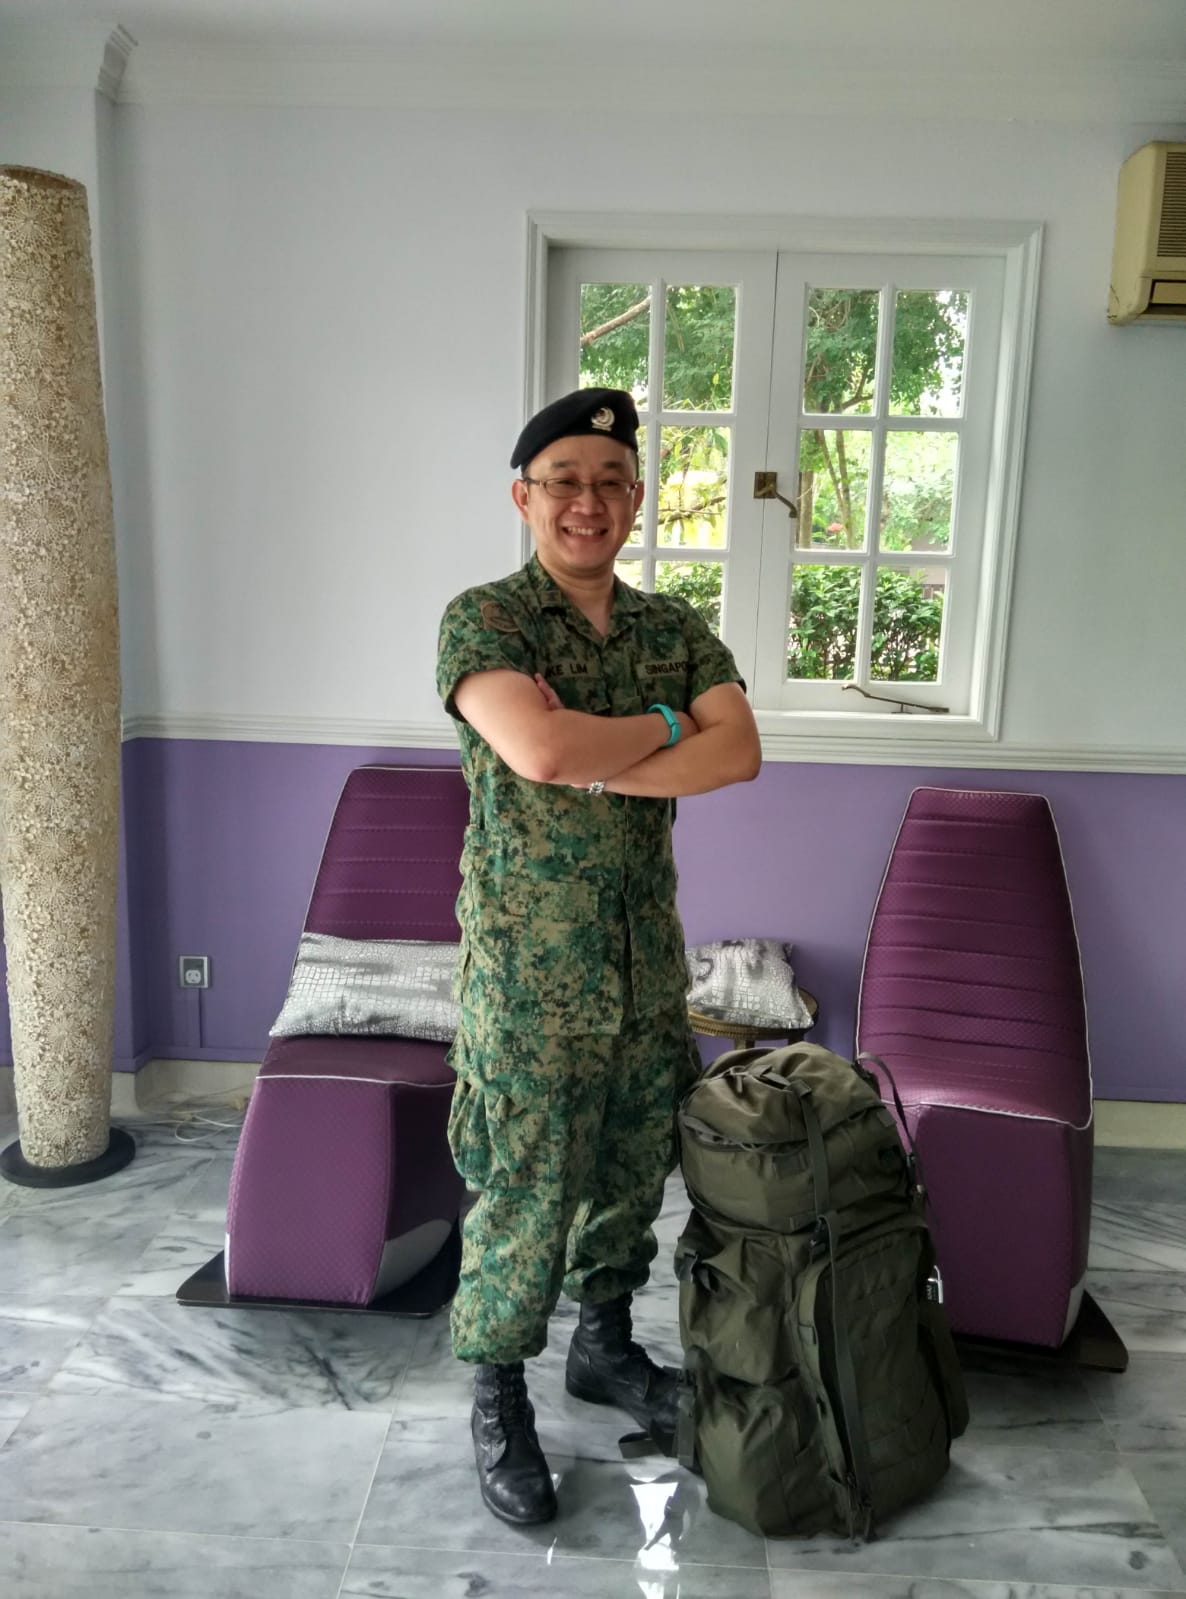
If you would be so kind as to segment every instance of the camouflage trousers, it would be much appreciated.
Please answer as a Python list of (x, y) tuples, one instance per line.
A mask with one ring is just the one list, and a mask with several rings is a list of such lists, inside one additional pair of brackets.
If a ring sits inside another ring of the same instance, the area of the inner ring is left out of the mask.
[(629, 1014), (619, 1035), (521, 1036), (464, 1020), (450, 1057), (458, 1076), (449, 1123), (449, 1141), (459, 1172), (478, 1197), (465, 1218), (460, 1282), (452, 1305), (452, 1346), (458, 1359), (507, 1364), (536, 1355), (546, 1347), (548, 1318), (562, 1291), (574, 1299), (600, 1303), (642, 1286), (658, 1247), (651, 1225), (661, 1209), (665, 1180), (676, 1163), (674, 1108), (700, 1068), (683, 1004), (641, 1017)]

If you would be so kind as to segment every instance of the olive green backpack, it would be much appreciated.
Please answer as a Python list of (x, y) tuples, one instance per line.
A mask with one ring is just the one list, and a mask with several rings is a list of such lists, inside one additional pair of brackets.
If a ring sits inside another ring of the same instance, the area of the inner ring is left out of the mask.
[(810, 1534), (829, 1530), (868, 1539), (881, 1519), (929, 1490), (947, 1470), (950, 1443), (968, 1424), (963, 1383), (941, 1304), (941, 1285), (923, 1212), (923, 1190), (872, 1072), (816, 1045), (801, 1044), (773, 1051), (734, 1051), (719, 1057), (684, 1097), (678, 1115), (683, 1175), (694, 1207), (676, 1251), (685, 1370), (678, 1452), (682, 1462), (704, 1474), (710, 1508), (761, 1534)]

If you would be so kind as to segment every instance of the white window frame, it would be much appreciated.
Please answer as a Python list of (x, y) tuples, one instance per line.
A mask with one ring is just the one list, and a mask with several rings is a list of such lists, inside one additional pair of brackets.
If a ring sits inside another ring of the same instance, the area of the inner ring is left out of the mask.
[[(775, 252), (849, 258), (856, 274), (870, 257), (984, 256), (1001, 262), (1000, 337), (992, 373), (992, 421), (986, 456), (974, 636), (966, 711), (945, 715), (777, 708), (759, 707), (757, 717), (767, 757), (786, 759), (970, 762), (991, 755), (987, 747), (999, 739), (1007, 639), (1036, 312), (1042, 232), (1040, 224), (1023, 222), (866, 221), (549, 212), (528, 214), (524, 417), (531, 415), (549, 400), (546, 342), (549, 252), (554, 249)], [(761, 597), (763, 615), (750, 632), (756, 643), (759, 626), (770, 631), (773, 597), (784, 598), (786, 573), (769, 566), (774, 534), (763, 540), (767, 554), (755, 598)], [(884, 691), (907, 700), (917, 685), (885, 685)], [(784, 508), (766, 502), (765, 519), (782, 514), (781, 540), (786, 538)], [(743, 565), (732, 550), (728, 570), (734, 580), (741, 578)], [(752, 686), (756, 658), (738, 659)], [(745, 489), (738, 460), (734, 506)], [(893, 271), (880, 273), (879, 282), (893, 282)], [(923, 287), (906, 276), (901, 287)], [(734, 605), (744, 604), (742, 593), (735, 590)], [(772, 392), (772, 417), (780, 401)]]

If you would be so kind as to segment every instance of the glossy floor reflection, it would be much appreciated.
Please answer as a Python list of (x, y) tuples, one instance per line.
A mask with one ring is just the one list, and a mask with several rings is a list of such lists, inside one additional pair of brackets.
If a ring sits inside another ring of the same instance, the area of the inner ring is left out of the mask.
[[(941, 1490), (861, 1548), (833, 1539), (763, 1541), (707, 1510), (702, 1483), (663, 1459), (624, 1463), (616, 1443), (630, 1423), (565, 1396), (562, 1363), (575, 1307), (561, 1304), (550, 1349), (528, 1369), (543, 1441), (558, 1482), (561, 1516), (553, 1525), (522, 1533), (491, 1519), (478, 1498), (468, 1440), (469, 1374), (450, 1357), (445, 1316), (419, 1322), (304, 1312), (182, 1309), (173, 1298), (177, 1285), (221, 1247), (234, 1126), (180, 1144), (167, 1124), (131, 1123), (140, 1148), (132, 1167), (99, 1185), (54, 1193), (0, 1185), (0, 1593), (11, 1599), (471, 1599), (1107, 1599), (1186, 1593), (1186, 1153), (1100, 1149), (1089, 1286), (1129, 1344), (1132, 1365), (1123, 1377), (1030, 1371), (985, 1359), (967, 1374), (973, 1421)], [(637, 1333), (660, 1358), (679, 1358), (671, 1252), (687, 1207), (680, 1184), (670, 1184), (655, 1279), (636, 1302)], [(0, 1144), (15, 1136), (14, 1124), (0, 1116)]]

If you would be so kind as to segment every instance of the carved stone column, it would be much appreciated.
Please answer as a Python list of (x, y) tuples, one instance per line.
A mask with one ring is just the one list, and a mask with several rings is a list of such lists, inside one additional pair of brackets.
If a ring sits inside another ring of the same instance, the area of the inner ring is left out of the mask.
[(120, 730), (120, 697), (114, 540), (86, 194), (79, 182), (31, 169), (0, 167), (0, 864), (19, 1137), (0, 1157), (0, 1173), (14, 1181), (43, 1187), (85, 1182), (126, 1165), (135, 1151), (129, 1135), (110, 1129), (116, 927)]

